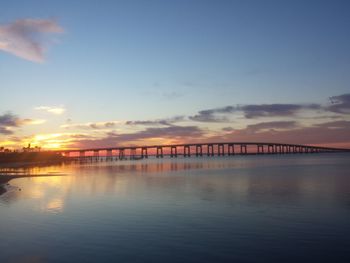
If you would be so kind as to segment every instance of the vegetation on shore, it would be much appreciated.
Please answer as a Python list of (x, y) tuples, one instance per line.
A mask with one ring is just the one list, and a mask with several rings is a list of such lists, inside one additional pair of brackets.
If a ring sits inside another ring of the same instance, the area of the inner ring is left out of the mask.
[(0, 147), (0, 164), (11, 163), (37, 163), (44, 162), (61, 161), (65, 159), (61, 154), (55, 152), (45, 151), (41, 151), (40, 147), (31, 148), (30, 144), (29, 143), (28, 147), (23, 147), (23, 151), (19, 151), (17, 150), (13, 151)]
[(64, 159), (65, 158), (61, 155), (57, 153), (53, 152), (9, 152), (7, 153), (0, 153), (0, 163), (5, 163), (26, 162), (39, 162), (56, 161), (60, 161)]

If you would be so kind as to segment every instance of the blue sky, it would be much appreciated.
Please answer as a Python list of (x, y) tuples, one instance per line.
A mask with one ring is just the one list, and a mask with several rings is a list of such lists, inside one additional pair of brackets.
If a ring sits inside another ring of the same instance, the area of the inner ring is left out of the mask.
[[(16, 132), (3, 136), (4, 141), (15, 135), (31, 137), (36, 133), (60, 133), (63, 125), (84, 123), (165, 119), (177, 116), (187, 116), (181, 126), (194, 126), (209, 130), (211, 135), (226, 126), (242, 128), (259, 120), (246, 120), (236, 116), (225, 124), (192, 123), (188, 118), (203, 110), (220, 108), (231, 105), (292, 104), (305, 104), (314, 103), (327, 106), (330, 97), (349, 93), (350, 45), (350, 5), (348, 1), (23, 1), (1, 1), (0, 26), (10, 25), (21, 19), (36, 19), (50, 21), (60, 27), (63, 32), (52, 32), (36, 35), (34, 40), (48, 49), (40, 63), (4, 51), (0, 53), (1, 102), (0, 115), (10, 112), (19, 119), (46, 119), (42, 125), (14, 127)], [(65, 108), (64, 114), (49, 114), (34, 109), (40, 106)], [(348, 121), (348, 115), (346, 110), (337, 120)], [(121, 126), (119, 132), (131, 132)], [(138, 126), (133, 132), (147, 128)], [(263, 122), (282, 121), (269, 119)]]

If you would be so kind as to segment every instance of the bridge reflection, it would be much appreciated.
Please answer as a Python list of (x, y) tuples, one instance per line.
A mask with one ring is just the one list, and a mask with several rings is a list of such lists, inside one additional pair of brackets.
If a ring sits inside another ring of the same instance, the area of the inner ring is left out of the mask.
[(315, 146), (295, 144), (272, 143), (254, 142), (222, 142), (218, 143), (205, 143), (164, 145), (142, 146), (118, 147), (69, 150), (58, 151), (59, 153), (68, 158), (82, 160), (99, 160), (101, 156), (107, 160), (123, 160), (127, 159), (134, 160), (152, 157), (161, 158), (167, 156), (171, 158), (175, 158), (179, 156), (188, 157), (194, 156), (199, 157), (206, 156), (210, 157), (217, 156), (233, 156), (237, 154), (242, 155), (247, 155), (252, 154), (256, 155), (267, 154), (298, 154), (319, 153), (342, 152), (346, 152), (350, 151), (349, 149), (335, 148)]

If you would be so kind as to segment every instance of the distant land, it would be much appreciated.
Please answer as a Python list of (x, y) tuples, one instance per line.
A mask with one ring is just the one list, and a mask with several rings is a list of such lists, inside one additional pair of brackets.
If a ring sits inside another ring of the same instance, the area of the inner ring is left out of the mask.
[(61, 154), (54, 152), (4, 152), (0, 152), (0, 164), (9, 163), (37, 163), (44, 162), (61, 161), (65, 159)]

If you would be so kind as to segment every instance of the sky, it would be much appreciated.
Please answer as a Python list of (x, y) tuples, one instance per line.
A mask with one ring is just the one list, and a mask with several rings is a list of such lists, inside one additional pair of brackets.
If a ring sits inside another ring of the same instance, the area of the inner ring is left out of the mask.
[(159, 1), (130, 0), (126, 1), (10, 1), (0, 0), (0, 146), (13, 149), (21, 148), (29, 144), (47, 149), (62, 149), (191, 142), (248, 141), (280, 142), (345, 147), (350, 147), (350, 2), (346, 0), (310, 1), (197, 0)]

